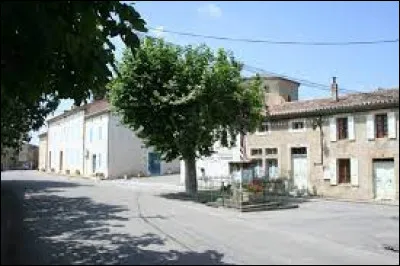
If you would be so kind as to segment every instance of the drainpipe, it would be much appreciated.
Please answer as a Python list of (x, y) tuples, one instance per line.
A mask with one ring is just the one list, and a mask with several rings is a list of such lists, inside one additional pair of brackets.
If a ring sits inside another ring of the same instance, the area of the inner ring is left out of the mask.
[(319, 165), (323, 165), (324, 157), (324, 146), (323, 139), (324, 137), (322, 116), (320, 116), (314, 120), (314, 126), (313, 124), (314, 131), (318, 126), (320, 134), (320, 162), (316, 163), (314, 163), (315, 166)]

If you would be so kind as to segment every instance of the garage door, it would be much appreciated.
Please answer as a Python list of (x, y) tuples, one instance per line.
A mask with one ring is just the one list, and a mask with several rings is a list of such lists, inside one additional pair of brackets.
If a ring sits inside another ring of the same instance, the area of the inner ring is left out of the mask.
[(375, 188), (375, 197), (378, 199), (394, 199), (395, 195), (394, 172), (394, 159), (390, 159), (386, 160), (373, 160), (373, 169)]

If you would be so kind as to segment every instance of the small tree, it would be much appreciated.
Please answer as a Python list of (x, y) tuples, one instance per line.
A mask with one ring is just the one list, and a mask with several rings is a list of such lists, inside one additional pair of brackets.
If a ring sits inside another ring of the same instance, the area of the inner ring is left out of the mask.
[(121, 115), (122, 122), (137, 133), (139, 137), (144, 139), (147, 146), (151, 146), (162, 155), (162, 159), (169, 161), (177, 158), (185, 160), (186, 170), (186, 176), (185, 180), (186, 192), (192, 194), (197, 192), (197, 185), (195, 159), (199, 157), (211, 155), (213, 151), (213, 144), (219, 140), (224, 147), (234, 146), (237, 133), (254, 130), (261, 118), (262, 104), (259, 80), (251, 81), (245, 84), (240, 76), (241, 66), (232, 55), (220, 49), (214, 54), (210, 49), (203, 45), (196, 47), (188, 46), (184, 47), (168, 44), (161, 40), (155, 40), (147, 38), (141, 46), (133, 54), (129, 51), (124, 52), (123, 61), (119, 67), (120, 76), (111, 82), (110, 99), (117, 113)]

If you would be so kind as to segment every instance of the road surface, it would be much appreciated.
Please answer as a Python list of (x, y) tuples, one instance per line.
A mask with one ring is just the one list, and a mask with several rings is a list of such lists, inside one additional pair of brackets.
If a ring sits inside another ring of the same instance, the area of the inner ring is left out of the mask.
[(161, 177), (136, 181), (98, 181), (53, 175), (31, 171), (2, 172), (2, 187), (8, 187), (23, 196), (25, 212), (24, 225), (27, 229), (24, 233), (23, 259), (25, 263), (40, 264), (198, 264), (395, 264), (399, 264), (399, 254), (383, 249), (384, 245), (399, 246), (399, 207), (368, 204), (325, 201), (316, 201), (301, 203), (298, 209), (250, 213), (239, 213), (233, 210), (211, 208), (194, 202), (167, 199), (160, 194), (179, 191), (179, 187), (169, 181), (165, 183)]

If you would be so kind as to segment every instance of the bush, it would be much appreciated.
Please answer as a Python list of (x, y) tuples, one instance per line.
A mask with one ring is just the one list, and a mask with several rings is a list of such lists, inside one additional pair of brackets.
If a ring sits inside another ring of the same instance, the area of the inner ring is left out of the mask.
[(256, 193), (261, 192), (263, 191), (265, 186), (263, 181), (259, 179), (254, 179), (247, 187), (248, 191), (251, 192)]
[(53, 168), (51, 168), (51, 172), (53, 172), (54, 174), (55, 170), (54, 168)]
[(70, 174), (70, 170), (66, 169), (68, 170), (65, 170), (65, 172), (68, 176)]
[(75, 170), (75, 175), (80, 175), (80, 170)]

